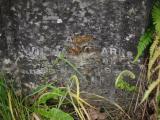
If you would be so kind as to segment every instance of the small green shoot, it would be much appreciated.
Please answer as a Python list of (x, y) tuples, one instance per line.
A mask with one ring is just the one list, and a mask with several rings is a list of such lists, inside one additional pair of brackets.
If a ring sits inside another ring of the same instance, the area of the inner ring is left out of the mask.
[(124, 76), (127, 76), (131, 78), (131, 79), (135, 79), (135, 75), (130, 71), (129, 70), (125, 70), (121, 72), (116, 79), (115, 86), (117, 88), (129, 91), (130, 92), (136, 91), (136, 86), (133, 86), (128, 83), (125, 81), (124, 80)]

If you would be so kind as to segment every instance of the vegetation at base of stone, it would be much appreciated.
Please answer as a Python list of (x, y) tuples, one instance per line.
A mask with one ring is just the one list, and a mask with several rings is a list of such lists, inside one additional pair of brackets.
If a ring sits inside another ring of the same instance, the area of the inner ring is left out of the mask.
[(149, 85), (148, 87), (148, 91), (147, 89), (142, 100), (143, 103), (146, 99), (148, 99), (149, 96), (153, 90), (157, 89), (156, 92), (156, 98), (158, 98), (158, 97), (160, 94), (159, 95), (160, 75), (160, 64), (159, 66), (160, 58), (160, 35), (156, 34), (154, 41), (151, 46), (150, 49), (150, 53), (148, 65), (147, 77)]
[(148, 88), (145, 92), (142, 100), (141, 102), (142, 104), (145, 100), (149, 102), (150, 100), (150, 102), (154, 101), (155, 107), (156, 108), (154, 108), (157, 113), (157, 118), (160, 114), (159, 110), (160, 108), (159, 106), (160, 102), (159, 103), (158, 99), (160, 95), (160, 63), (159, 65), (160, 61), (160, 35), (157, 34), (159, 33), (154, 33), (156, 34), (153, 42), (151, 46), (149, 52), (150, 50), (149, 62), (148, 60), (148, 64), (147, 68), (148, 66), (147, 76)]
[[(77, 77), (78, 76), (73, 75), (70, 79), (70, 85), (69, 85), (65, 87), (56, 87), (51, 84), (40, 86), (34, 90), (34, 92), (29, 97), (35, 96), (36, 98), (32, 108), (33, 112), (39, 116), (39, 115), (44, 118), (42, 119), (59, 120), (73, 120), (73, 116), (75, 116), (75, 115), (82, 120), (90, 120), (90, 117), (87, 111), (86, 107), (89, 108), (94, 108), (82, 98), (80, 96), (80, 92), (79, 81)], [(61, 110), (65, 110), (69, 112), (68, 110), (72, 110), (72, 116), (70, 114), (66, 113)], [(76, 92), (73, 88), (74, 83), (76, 86)], [(69, 105), (69, 109), (68, 107)]]
[[(152, 39), (152, 43), (149, 49), (149, 53), (148, 66), (148, 70), (147, 74), (148, 84), (149, 82), (148, 91), (147, 89), (142, 100), (143, 103), (149, 96), (154, 89), (157, 89), (156, 96), (157, 98), (159, 94), (160, 75), (160, 64), (159, 66), (160, 60), (160, 2), (158, 1), (159, 2), (155, 2), (152, 10), (152, 21), (155, 29), (154, 30), (154, 31), (150, 31), (150, 35), (153, 32)], [(145, 40), (147, 44), (148, 40), (151, 41), (147, 38)], [(141, 43), (140, 45), (139, 43), (140, 46), (137, 46), (141, 48)]]
[[(93, 107), (82, 98), (80, 96), (79, 80), (78, 80), (77, 76), (73, 75), (70, 79), (70, 85), (69, 85), (65, 87), (57, 87), (52, 83), (53, 84), (40, 85), (36, 88), (33, 90), (32, 94), (28, 95), (24, 99), (20, 99), (21, 96), (18, 96), (14, 93), (13, 95), (14, 90), (9, 88), (5, 82), (4, 78), (3, 80), (2, 78), (1, 81), (0, 88), (3, 92), (0, 96), (0, 105), (2, 106), (0, 109), (0, 119), (7, 120), (72, 120), (76, 119), (81, 120), (94, 120), (98, 118), (101, 118), (101, 120), (105, 120), (106, 115), (103, 113), (98, 113), (97, 108)], [(126, 112), (117, 104), (108, 100), (108, 99), (104, 98), (104, 97), (93, 94), (85, 93), (87, 94), (95, 97), (99, 99), (99, 100), (102, 99), (109, 102), (119, 109), (123, 114), (129, 118), (130, 118)], [(76, 90), (72, 88), (76, 85)], [(33, 104), (29, 101), (34, 101)], [(4, 94), (4, 96), (2, 96), (2, 94)], [(8, 96), (6, 96), (7, 93)]]
[[(160, 102), (159, 97), (160, 99), (160, 1), (156, 0), (154, 2), (154, 4), (152, 10), (152, 25), (141, 37), (137, 47), (137, 54), (133, 62), (137, 62), (138, 59), (146, 50), (148, 54), (149, 53), (148, 63), (147, 68), (148, 69), (147, 72), (146, 76), (147, 76), (148, 89), (144, 92), (144, 95), (141, 101), (141, 104), (145, 102), (145, 101), (150, 104), (154, 104), (152, 109), (154, 109), (156, 115), (155, 115), (154, 119), (158, 119), (158, 118), (160, 115), (160, 108), (159, 106)], [(122, 88), (127, 84), (122, 82), (122, 85), (118, 85)], [(124, 73), (123, 72), (119, 75), (118, 79), (123, 77), (120, 76)], [(148, 46), (149, 50), (145, 48), (147, 48)], [(129, 72), (129, 74), (131, 73), (133, 72)], [(127, 87), (124, 89), (128, 89)], [(121, 78), (120, 81), (122, 81)]]
[[(83, 99), (80, 96), (80, 92), (79, 81), (77, 77), (78, 76), (73, 75), (70, 79), (70, 85), (69, 85), (65, 87), (56, 87), (52, 84), (48, 84), (39, 86), (33, 91), (33, 93), (23, 99), (22, 100), (20, 96), (17, 96), (14, 92), (15, 90), (8, 86), (6, 83), (5, 77), (1, 76), (0, 81), (0, 118), (4, 120), (29, 120), (33, 119), (38, 120), (74, 120), (72, 116), (76, 116), (82, 120), (90, 120), (90, 117), (87, 111), (88, 108), (96, 109), (93, 107)], [(25, 101), (32, 101), (30, 100), (34, 101), (33, 105), (30, 106), (31, 103), (25, 105)], [(76, 90), (73, 89), (74, 85), (76, 85)]]
[(135, 77), (134, 73), (128, 70), (125, 70), (121, 72), (116, 79), (115, 86), (117, 88), (124, 90), (130, 91), (131, 92), (136, 91), (136, 86), (131, 85), (125, 81), (124, 82), (124, 77), (127, 76), (131, 78), (131, 79), (135, 79)]
[(1, 72), (0, 77), (0, 119), (7, 120), (30, 120), (29, 115), (29, 109), (24, 105), (26, 104), (22, 103), (22, 99), (19, 97), (17, 97), (12, 86), (7, 85), (6, 82), (4, 75)]

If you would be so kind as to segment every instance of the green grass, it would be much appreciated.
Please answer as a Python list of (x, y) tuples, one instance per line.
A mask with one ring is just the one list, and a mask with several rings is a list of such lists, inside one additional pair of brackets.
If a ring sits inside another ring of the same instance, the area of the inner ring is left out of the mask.
[(22, 99), (15, 94), (13, 87), (6, 84), (6, 80), (4, 75), (1, 72), (0, 77), (0, 118), (2, 118), (4, 120), (30, 120), (29, 115), (29, 110), (24, 104), (22, 101)]

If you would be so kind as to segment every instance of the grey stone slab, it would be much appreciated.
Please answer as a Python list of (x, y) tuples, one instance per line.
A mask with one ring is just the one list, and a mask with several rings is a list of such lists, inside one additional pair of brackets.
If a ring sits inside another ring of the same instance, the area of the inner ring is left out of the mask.
[[(51, 63), (61, 51), (63, 52), (68, 60), (75, 64), (78, 69), (84, 76), (85, 80), (79, 76), (82, 89), (90, 92), (94, 92), (98, 94), (103, 95), (111, 99), (115, 100), (119, 91), (114, 88), (115, 77), (123, 70), (126, 69), (132, 70), (138, 73), (138, 66), (133, 65), (132, 61), (136, 53), (136, 47), (140, 36), (145, 30), (147, 23), (150, 3), (146, 0), (15, 0), (11, 1), (7, 0), (1, 0), (0, 3), (1, 10), (0, 21), (0, 43), (1, 67), (13, 75), (19, 86), (23, 84), (26, 88), (30, 88), (34, 87), (42, 82), (46, 82), (44, 76), (48, 78), (48, 80), (57, 80), (65, 82), (74, 72), (68, 65), (61, 63), (57, 66), (52, 66)], [(94, 39), (78, 46), (82, 49), (76, 56), (72, 53), (78, 47), (73, 42), (76, 35), (90, 35)], [(72, 54), (67, 51), (71, 49)]]

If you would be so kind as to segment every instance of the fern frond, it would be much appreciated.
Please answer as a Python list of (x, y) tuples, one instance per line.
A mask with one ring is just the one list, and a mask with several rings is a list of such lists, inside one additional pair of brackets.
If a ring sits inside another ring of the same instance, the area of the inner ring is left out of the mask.
[[(146, 100), (154, 89), (160, 86), (160, 69), (158, 72), (158, 76), (157, 80), (153, 82), (149, 85), (148, 90), (146, 90), (143, 98), (141, 102), (142, 103)], [(159, 92), (158, 90), (157, 92)]]
[(152, 55), (154, 56), (149, 59), (148, 67), (148, 71), (147, 76), (148, 80), (150, 80), (152, 68), (156, 61), (160, 56), (160, 48), (158, 48), (160, 47), (156, 48), (154, 54)]
[(138, 62), (137, 61), (142, 54), (143, 52), (146, 48), (152, 41), (152, 37), (153, 31), (149, 29), (149, 30), (146, 31), (140, 38), (140, 40), (137, 47), (137, 54), (133, 62), (136, 63), (134, 62)]
[(141, 103), (143, 103), (147, 98), (148, 100), (148, 98), (152, 91), (156, 88), (159, 90), (157, 91), (156, 92), (156, 97), (159, 93), (160, 79), (160, 69), (158, 69), (159, 65), (155, 68), (159, 70), (158, 72), (158, 76), (157, 80), (156, 80), (149, 85), (148, 90), (146, 90), (142, 100)]
[(128, 70), (125, 70), (121, 72), (118, 76), (115, 83), (115, 87), (121, 89), (126, 90), (131, 92), (136, 90), (136, 87), (131, 85), (125, 81), (124, 80), (124, 76), (127, 76), (133, 79), (135, 79), (135, 74), (132, 72)]
[(150, 48), (150, 59), (152, 57), (154, 53), (156, 48), (157, 48), (159, 43), (160, 43), (160, 39), (159, 36), (156, 36)]
[(153, 84), (149, 85), (148, 90), (146, 90), (143, 98), (141, 102), (142, 103), (148, 98), (151, 93), (160, 83), (160, 79), (158, 79), (155, 81), (151, 83)]
[(153, 72), (154, 73), (159, 70), (160, 70), (160, 65), (156, 66), (152, 71), (153, 71), (152, 74), (153, 76)]
[(153, 23), (155, 26), (155, 28), (158, 34), (160, 35), (160, 2), (158, 2), (153, 6), (152, 13)]

